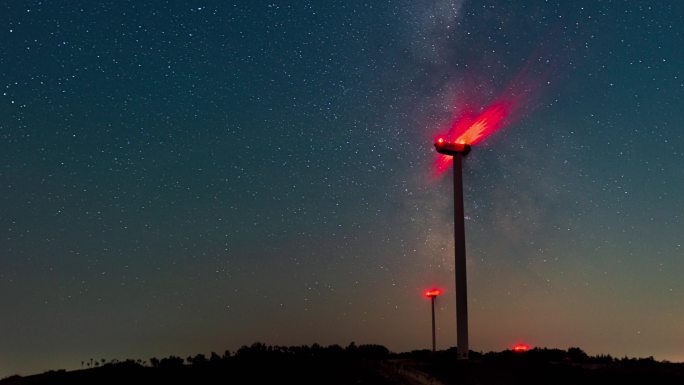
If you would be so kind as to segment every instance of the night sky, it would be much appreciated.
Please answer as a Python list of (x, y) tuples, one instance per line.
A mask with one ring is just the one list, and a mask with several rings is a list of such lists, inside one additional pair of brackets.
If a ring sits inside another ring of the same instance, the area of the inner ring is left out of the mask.
[(464, 163), (464, 174), (471, 350), (503, 350), (520, 341), (538, 347), (580, 347), (588, 352), (684, 361), (684, 1), (525, 1), (415, 0), (237, 1), (8, 1), (0, 7), (0, 377), (61, 368), (79, 368), (83, 360), (163, 357), (229, 350), (257, 341), (278, 345), (379, 343), (396, 352), (430, 347), (430, 304), (421, 291), (435, 286), (446, 291), (437, 301), (438, 348), (456, 345), (451, 174), (435, 175), (433, 139), (464, 108), (481, 109), (502, 95), (524, 95), (524, 102), (506, 125), (474, 148)]

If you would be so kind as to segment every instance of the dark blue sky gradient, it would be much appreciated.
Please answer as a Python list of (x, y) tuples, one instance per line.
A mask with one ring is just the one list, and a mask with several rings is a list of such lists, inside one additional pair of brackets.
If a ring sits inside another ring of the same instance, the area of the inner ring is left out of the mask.
[(579, 346), (589, 352), (684, 361), (684, 251), (682, 244), (684, 205), (684, 74), (684, 6), (678, 2), (632, 1), (347, 1), (150, 1), (8, 1), (0, 9), (0, 376), (75, 367), (88, 358), (144, 358), (222, 351), (258, 341), (274, 344), (381, 343), (398, 352), (430, 346), (429, 302), (420, 293), (435, 284), (446, 291), (438, 300), (438, 346), (455, 345), (451, 177), (432, 178), (433, 138), (463, 103), (482, 108), (503, 93), (531, 91), (516, 119), (472, 151), (464, 166), (472, 350), (502, 350), (520, 341), (550, 347)]

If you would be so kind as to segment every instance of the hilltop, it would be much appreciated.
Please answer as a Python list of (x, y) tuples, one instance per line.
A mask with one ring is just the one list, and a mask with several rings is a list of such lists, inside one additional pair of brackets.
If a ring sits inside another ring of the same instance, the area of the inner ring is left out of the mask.
[(684, 364), (655, 361), (652, 357), (639, 359), (629, 358), (616, 359), (610, 356), (590, 357), (579, 348), (561, 349), (535, 349), (525, 352), (508, 351), (485, 353), (471, 352), (471, 360), (457, 362), (455, 349), (433, 353), (425, 350), (396, 354), (379, 345), (350, 345), (345, 348), (335, 345), (324, 347), (318, 345), (289, 347), (273, 346), (256, 343), (251, 346), (244, 346), (234, 354), (227, 351), (220, 355), (214, 352), (208, 357), (202, 354), (184, 358), (173, 356), (160, 359), (115, 361), (99, 364), (88, 362), (89, 368), (71, 371), (59, 370), (28, 376), (13, 376), (0, 380), (0, 385), (32, 385), (36, 384), (59, 385), (142, 383), (187, 384), (244, 383), (255, 384), (319, 384), (342, 385), (352, 384), (395, 385), (401, 384), (420, 385), (481, 384), (604, 384), (609, 383), (632, 384), (684, 384)]

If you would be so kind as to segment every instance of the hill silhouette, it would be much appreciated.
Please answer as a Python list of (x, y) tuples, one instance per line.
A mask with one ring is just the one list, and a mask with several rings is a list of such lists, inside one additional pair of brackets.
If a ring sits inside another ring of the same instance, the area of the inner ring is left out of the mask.
[(222, 355), (211, 353), (208, 357), (202, 354), (186, 357), (171, 356), (159, 359), (114, 361), (110, 362), (83, 361), (89, 368), (71, 371), (61, 370), (28, 376), (13, 376), (0, 380), (0, 385), (31, 385), (152, 383), (165, 384), (290, 384), (364, 384), (385, 385), (412, 384), (416, 385), (483, 384), (684, 384), (684, 364), (655, 361), (652, 357), (639, 359), (629, 358), (617, 359), (607, 355), (591, 357), (578, 348), (561, 349), (533, 349), (523, 353), (510, 351), (483, 353), (471, 352), (471, 359), (467, 361), (456, 361), (456, 349), (436, 352), (421, 350), (397, 354), (380, 345), (356, 345), (352, 343), (345, 348), (338, 345), (323, 347), (319, 345), (284, 347), (256, 343), (241, 348), (234, 354), (226, 350)]

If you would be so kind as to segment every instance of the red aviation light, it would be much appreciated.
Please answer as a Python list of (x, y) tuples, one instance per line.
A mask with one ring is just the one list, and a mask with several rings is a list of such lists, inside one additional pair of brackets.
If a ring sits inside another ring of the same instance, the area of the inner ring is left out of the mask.
[(442, 294), (442, 290), (438, 289), (432, 289), (424, 292), (425, 297), (430, 298), (436, 297)]
[(442, 138), (439, 138), (434, 144), (438, 153), (450, 156), (456, 155), (458, 152), (464, 156), (470, 152), (470, 145), (462, 143), (454, 142), (448, 142)]

